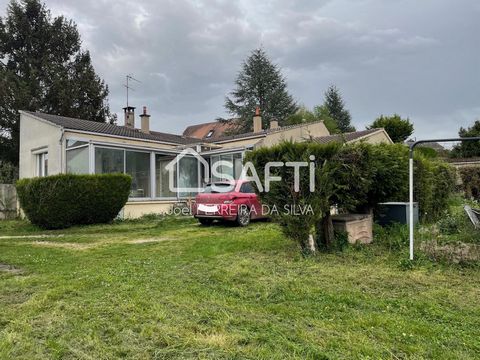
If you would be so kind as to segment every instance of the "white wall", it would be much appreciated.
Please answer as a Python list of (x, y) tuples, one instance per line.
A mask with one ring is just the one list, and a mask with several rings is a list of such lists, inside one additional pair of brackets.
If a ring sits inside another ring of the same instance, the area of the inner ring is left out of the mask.
[(57, 174), (61, 172), (62, 165), (62, 149), (60, 142), (62, 133), (61, 128), (38, 119), (34, 118), (28, 114), (22, 113), (20, 117), (20, 141), (19, 178), (26, 178), (36, 176), (36, 157), (34, 153), (40, 149), (45, 148), (48, 153), (49, 158), (48, 163), (48, 175)]

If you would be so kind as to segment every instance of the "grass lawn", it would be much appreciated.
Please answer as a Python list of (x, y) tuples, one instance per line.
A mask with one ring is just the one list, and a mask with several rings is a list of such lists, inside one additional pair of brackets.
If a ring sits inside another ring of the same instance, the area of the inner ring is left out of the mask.
[[(305, 259), (291, 242), (284, 238), (274, 223), (255, 223), (246, 228), (220, 226), (202, 227), (190, 219), (152, 219), (45, 232), (20, 221), (0, 221), (0, 236), (23, 235), (28, 237), (0, 238), (0, 358), (63, 358), (102, 359), (123, 357), (140, 359), (159, 358), (321, 358), (393, 358), (470, 359), (480, 357), (480, 267), (436, 264), (425, 260), (418, 261), (411, 270), (402, 265), (407, 253), (391, 251), (378, 244)], [(33, 237), (39, 234), (64, 235), (53, 237)]]

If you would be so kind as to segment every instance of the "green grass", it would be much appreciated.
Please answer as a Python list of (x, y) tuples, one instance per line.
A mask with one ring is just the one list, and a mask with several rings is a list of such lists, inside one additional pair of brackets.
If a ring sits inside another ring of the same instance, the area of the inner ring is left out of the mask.
[(303, 258), (294, 244), (284, 238), (275, 223), (254, 223), (246, 229), (226, 226), (200, 227), (190, 219), (133, 221), (44, 232), (22, 221), (0, 222), (0, 235), (64, 234), (62, 237), (0, 239), (0, 264), (14, 265), (17, 271), (0, 271), (0, 358), (58, 358), (103, 359), (124, 357), (138, 359), (161, 358), (313, 358), (383, 358), (471, 359), (480, 355), (479, 268), (441, 265), (422, 260), (415, 263), (412, 270), (404, 270), (405, 249), (397, 250), (379, 244), (363, 247), (349, 247), (347, 251)]

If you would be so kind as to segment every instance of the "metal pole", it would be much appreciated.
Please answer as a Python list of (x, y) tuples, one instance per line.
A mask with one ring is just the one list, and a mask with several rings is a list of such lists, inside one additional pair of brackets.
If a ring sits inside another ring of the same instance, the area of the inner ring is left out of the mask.
[(409, 167), (409, 240), (410, 260), (414, 260), (414, 226), (413, 207), (414, 209), (413, 202), (414, 201), (413, 194), (413, 151), (410, 152)]

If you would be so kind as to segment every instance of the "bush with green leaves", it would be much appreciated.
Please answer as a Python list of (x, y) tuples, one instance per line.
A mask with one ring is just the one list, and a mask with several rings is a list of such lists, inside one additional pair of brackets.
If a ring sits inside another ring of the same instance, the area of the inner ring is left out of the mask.
[[(271, 182), (269, 192), (258, 192), (263, 203), (281, 209), (287, 206), (302, 207), (310, 206), (312, 211), (303, 214), (275, 213), (273, 217), (281, 224), (285, 234), (289, 237), (299, 242), (304, 251), (314, 251), (318, 249), (333, 249), (335, 240), (330, 210), (335, 205), (343, 212), (360, 212), (369, 213), (379, 203), (389, 201), (408, 201), (408, 148), (402, 145), (372, 145), (364, 143), (343, 145), (337, 143), (325, 145), (313, 142), (296, 143), (284, 142), (273, 147), (261, 148), (247, 154), (245, 161), (252, 162), (261, 180), (265, 178), (265, 165), (271, 161), (315, 163), (315, 192), (310, 192), (309, 166), (299, 168), (300, 184), (297, 192), (294, 187), (294, 171), (292, 167), (271, 167), (269, 172), (271, 176), (280, 176), (282, 181)], [(454, 181), (453, 172), (447, 164), (439, 161), (433, 161), (417, 154), (415, 161), (416, 179), (415, 183), (416, 197), (425, 220), (433, 220), (448, 204), (448, 198), (453, 191)], [(315, 241), (312, 248), (312, 237)]]
[(480, 200), (480, 167), (467, 167), (459, 169), (459, 172), (461, 177), (463, 189), (466, 197), (476, 200)]
[(19, 201), (22, 209), (29, 220), (34, 224), (43, 228), (50, 229), (66, 228), (75, 225), (101, 223), (106, 223), (112, 221), (123, 207), (128, 199), (131, 183), (131, 176), (122, 174), (81, 175), (67, 174), (63, 174), (37, 178), (20, 179), (16, 185)]
[(11, 163), (0, 160), (0, 184), (14, 184), (15, 182), (18, 178), (18, 166), (15, 166)]
[(452, 167), (443, 161), (428, 159), (418, 154), (415, 159), (415, 174), (414, 189), (416, 201), (418, 201), (421, 220), (429, 222), (434, 221), (439, 218), (448, 207), (449, 198), (453, 192), (455, 187), (455, 173)]
[(414, 129), (413, 125), (408, 118), (402, 119), (399, 114), (395, 114), (391, 116), (386, 116), (382, 115), (375, 120), (367, 129), (384, 128), (390, 137), (393, 142), (398, 143), (402, 143), (412, 134)]

